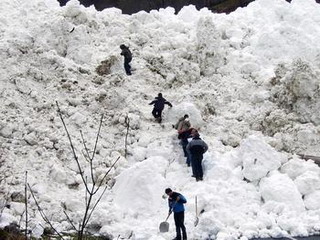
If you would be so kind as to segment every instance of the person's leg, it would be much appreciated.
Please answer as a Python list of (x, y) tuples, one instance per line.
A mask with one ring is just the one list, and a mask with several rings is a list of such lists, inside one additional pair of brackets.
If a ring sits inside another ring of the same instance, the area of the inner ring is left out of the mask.
[(157, 110), (154, 108), (152, 112), (152, 115), (155, 117), (153, 118), (157, 118)]
[(203, 175), (202, 160), (202, 156), (199, 160), (199, 179), (202, 180), (203, 180)]
[(199, 162), (200, 164), (199, 156), (196, 155), (193, 159), (194, 159), (195, 169), (194, 168), (195, 172), (195, 176), (197, 181), (199, 180), (200, 176), (200, 171)]
[(130, 60), (129, 62), (126, 58), (124, 61), (124, 67), (127, 75), (131, 75), (131, 69), (130, 71), (131, 67), (129, 64)]
[(181, 240), (180, 223), (181, 225), (180, 220), (179, 213), (174, 213), (174, 218), (176, 229), (176, 240)]
[(188, 141), (185, 139), (181, 139), (181, 143), (184, 154), (184, 157), (187, 157), (188, 155), (186, 149), (187, 144), (188, 146)]
[(196, 169), (196, 167), (195, 160), (196, 160), (194, 156), (191, 154), (190, 155), (191, 162), (192, 172), (192, 176), (195, 177), (196, 177), (196, 172), (195, 174), (196, 170), (195, 172)]
[(183, 240), (187, 240), (187, 237), (186, 228), (184, 224), (184, 212), (181, 212), (180, 221), (181, 224), (180, 225), (181, 231), (182, 229), (182, 234)]
[(162, 110), (158, 110), (158, 120), (160, 124), (162, 121)]

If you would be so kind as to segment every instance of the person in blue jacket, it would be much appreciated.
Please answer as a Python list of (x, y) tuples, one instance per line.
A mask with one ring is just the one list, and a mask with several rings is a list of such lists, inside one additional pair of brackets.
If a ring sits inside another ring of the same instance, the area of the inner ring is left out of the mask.
[[(187, 236), (186, 229), (184, 223), (184, 212), (185, 210), (184, 205), (187, 201), (185, 197), (181, 194), (177, 192), (172, 191), (170, 188), (166, 188), (168, 189), (165, 189), (165, 193), (169, 196), (168, 200), (169, 208), (169, 215), (172, 211), (174, 214), (174, 218), (176, 229), (176, 238), (173, 239), (175, 240), (187, 240)], [(181, 230), (182, 232), (182, 239), (181, 236)]]

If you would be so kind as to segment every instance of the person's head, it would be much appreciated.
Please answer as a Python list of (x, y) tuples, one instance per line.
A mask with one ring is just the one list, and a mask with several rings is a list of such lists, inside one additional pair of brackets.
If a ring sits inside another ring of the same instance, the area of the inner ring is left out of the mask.
[(162, 98), (162, 93), (158, 93), (158, 97), (161, 98)]
[(185, 120), (189, 118), (189, 115), (187, 114), (185, 114), (184, 117)]
[(174, 192), (170, 189), (172, 188), (166, 188), (165, 191), (165, 193), (169, 196)]
[(123, 44), (121, 44), (120, 47), (120, 49), (125, 49), (127, 47)]
[(191, 135), (194, 137), (199, 137), (200, 135), (198, 131), (198, 130), (193, 128), (191, 131)]

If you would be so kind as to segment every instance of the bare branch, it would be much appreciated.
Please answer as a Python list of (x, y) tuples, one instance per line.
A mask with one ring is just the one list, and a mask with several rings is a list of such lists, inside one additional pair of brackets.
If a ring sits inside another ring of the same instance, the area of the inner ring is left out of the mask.
[(128, 153), (127, 148), (128, 142), (127, 144), (128, 140), (128, 137), (130, 125), (130, 120), (128, 116), (128, 114), (125, 119), (125, 123), (127, 128), (125, 139), (125, 159), (127, 156), (127, 151)]
[(115, 165), (119, 160), (120, 159), (120, 155), (116, 160), (110, 167), (108, 171), (106, 172), (104, 176), (100, 182), (98, 187), (97, 188), (93, 193), (94, 194), (97, 192), (103, 183), (104, 180)]
[(36, 198), (32, 189), (29, 184), (27, 184), (31, 194), (34, 200), (40, 214), (43, 219), (46, 223), (50, 225), (51, 229), (62, 239), (64, 239), (62, 235), (54, 228), (52, 224), (43, 211), (40, 206)]
[(94, 159), (95, 154), (97, 146), (97, 145), (99, 138), (101, 130), (101, 128), (103, 120), (104, 115), (102, 113), (99, 125), (99, 128), (97, 134), (94, 148), (93, 153), (91, 159)]
[(67, 218), (68, 221), (74, 229), (75, 231), (79, 231), (78, 230), (75, 226), (66, 212), (67, 211), (63, 211), (63, 212)]
[(104, 194), (107, 189), (108, 186), (106, 185), (103, 191), (92, 208), (89, 214), (88, 215), (87, 219), (85, 223), (85, 225), (87, 225), (91, 217), (91, 216), (97, 205), (100, 201), (102, 198)]
[[(106, 185), (103, 191), (100, 195), (99, 197), (92, 208), (88, 216), (87, 220), (85, 224), (87, 224), (89, 220), (90, 219), (93, 212), (98, 204), (101, 200), (104, 194), (108, 187), (108, 185)], [(115, 162), (111, 165), (109, 170), (107, 172), (102, 180), (106, 177), (111, 170), (113, 168), (120, 158), (121, 157), (118, 157)], [(97, 194), (96, 193), (99, 189), (100, 188), (103, 181), (101, 181), (100, 184), (96, 190), (93, 194)]]
[(82, 154), (85, 160), (89, 163), (90, 163), (90, 161), (89, 156), (88, 156), (83, 152), (85, 151), (81, 151)]
[(80, 129), (80, 133), (81, 137), (84, 147), (85, 150), (87, 154), (87, 157), (84, 158), (88, 159), (87, 158), (90, 160), (92, 160), (90, 158), (90, 154), (86, 144), (86, 140), (85, 142), (84, 137), (82, 132)]
[(28, 173), (26, 170), (25, 177), (25, 237), (27, 240), (28, 236), (27, 238), (28, 230), (28, 208), (27, 199), (28, 201), (27, 192), (27, 181)]
[(74, 146), (72, 142), (71, 137), (64, 121), (59, 105), (57, 101), (56, 100), (56, 104), (58, 109), (58, 113), (61, 120), (63, 124), (65, 130), (67, 134), (67, 135), (74, 158), (77, 164), (78, 168), (80, 172), (81, 177), (85, 186), (86, 189), (89, 193), (89, 189), (86, 182), (84, 178), (84, 175), (81, 167), (80, 164), (77, 154), (76, 154)]

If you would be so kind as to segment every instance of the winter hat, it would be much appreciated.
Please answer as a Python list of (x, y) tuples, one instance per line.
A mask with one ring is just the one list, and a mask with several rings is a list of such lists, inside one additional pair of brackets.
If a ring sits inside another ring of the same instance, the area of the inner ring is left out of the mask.
[(165, 193), (168, 194), (173, 191), (169, 188), (167, 188), (166, 190), (165, 188)]

